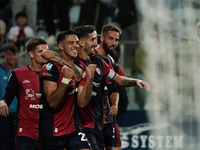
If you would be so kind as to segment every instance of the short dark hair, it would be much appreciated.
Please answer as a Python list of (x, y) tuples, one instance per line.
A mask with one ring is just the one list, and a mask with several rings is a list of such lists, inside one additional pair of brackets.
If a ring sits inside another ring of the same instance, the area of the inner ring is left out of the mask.
[(18, 48), (13, 44), (8, 44), (4, 49), (5, 53), (9, 50), (10, 51), (14, 54), (18, 53)]
[(106, 35), (108, 31), (115, 31), (119, 33), (120, 34), (121, 34), (121, 30), (117, 27), (118, 26), (112, 25), (107, 24), (103, 26), (101, 31), (101, 35), (105, 36)]
[(94, 30), (95, 31), (97, 31), (96, 27), (93, 25), (84, 25), (84, 27), (88, 27)]
[(15, 17), (15, 21), (16, 20), (20, 17), (28, 18), (27, 17), (27, 16), (25, 12), (21, 11), (17, 13)]
[(46, 40), (42, 39), (44, 38), (39, 38), (35, 37), (37, 38), (32, 38), (27, 42), (26, 46), (27, 50), (27, 54), (29, 51), (35, 51), (36, 47), (37, 46), (43, 44), (47, 44)]
[(67, 35), (71, 35), (72, 34), (76, 35), (76, 33), (72, 30), (67, 30), (65, 31), (61, 31), (57, 36), (56, 41), (57, 39), (57, 43), (58, 45), (61, 41), (65, 39)]
[(78, 36), (79, 39), (87, 38), (90, 36), (88, 34), (93, 32), (95, 31), (91, 28), (89, 27), (79, 26), (75, 28), (74, 27), (74, 31), (75, 31), (77, 36)]

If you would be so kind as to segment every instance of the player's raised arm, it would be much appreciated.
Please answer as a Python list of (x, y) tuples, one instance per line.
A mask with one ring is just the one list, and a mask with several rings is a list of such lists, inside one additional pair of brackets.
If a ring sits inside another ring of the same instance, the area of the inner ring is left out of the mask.
[(61, 55), (54, 51), (50, 50), (44, 50), (42, 53), (42, 57), (49, 61), (50, 62), (54, 62), (62, 66), (66, 65), (67, 66), (73, 70), (75, 79), (77, 80), (75, 81), (80, 81), (82, 78), (82, 73), (80, 69), (72, 62), (67, 62)]

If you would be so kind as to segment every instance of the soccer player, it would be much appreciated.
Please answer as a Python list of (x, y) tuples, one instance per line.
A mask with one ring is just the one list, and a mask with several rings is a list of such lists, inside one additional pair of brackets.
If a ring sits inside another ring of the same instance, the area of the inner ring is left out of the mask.
[[(118, 112), (118, 109), (119, 95), (117, 87), (111, 82), (106, 80), (106, 84), (104, 88), (104, 119), (103, 132), (105, 148), (107, 150), (112, 150), (114, 145), (114, 140), (116, 137), (114, 134), (116, 133), (115, 130), (113, 123), (113, 121), (114, 121), (112, 116), (116, 116)], [(108, 64), (110, 68), (114, 70), (112, 61), (111, 60), (107, 55), (100, 55), (95, 49), (95, 55), (101, 58)], [(89, 28), (93, 29), (93, 32), (97, 38), (97, 34), (96, 29), (93, 25), (85, 25), (85, 27), (89, 27)], [(127, 88), (125, 87), (119, 87), (122, 88)], [(119, 140), (120, 142), (120, 138), (119, 136)], [(96, 46), (97, 48), (97, 45)]]
[[(87, 137), (92, 147), (92, 149), (103, 150), (104, 148), (104, 143), (102, 130), (103, 122), (103, 109), (104, 103), (103, 105), (104, 99), (103, 101), (104, 95), (103, 97), (105, 82), (104, 78), (111, 81), (120, 86), (138, 86), (141, 88), (145, 87), (144, 88), (148, 91), (150, 91), (150, 87), (148, 83), (144, 81), (136, 79), (125, 77), (120, 76), (113, 71), (100, 57), (94, 56), (93, 56), (95, 53), (94, 48), (96, 47), (97, 43), (95, 34), (94, 34), (92, 29), (87, 27), (79, 27), (75, 28), (76, 35), (77, 35), (79, 39), (79, 52), (78, 57), (79, 58), (74, 61), (78, 62), (80, 67), (84, 70), (85, 67), (90, 64), (96, 64), (97, 66), (95, 70), (95, 72), (92, 90), (93, 88), (91, 100), (89, 102), (86, 107), (80, 109), (81, 122)], [(81, 89), (79, 89), (78, 92), (81, 92)], [(82, 84), (83, 88), (84, 84)]]
[[(15, 149), (14, 130), (14, 126), (15, 118), (17, 111), (17, 99), (16, 96), (9, 107), (9, 115), (6, 117), (0, 116), (0, 144), (2, 149)], [(2, 98), (5, 93), (5, 89), (8, 83), (9, 79), (10, 76), (13, 70), (22, 66), (18, 64), (18, 48), (12, 44), (9, 44), (9, 45), (5, 47), (4, 52), (5, 52), (4, 54), (5, 62), (1, 65), (0, 66), (0, 98)]]
[(19, 68), (15, 69), (12, 73), (7, 86), (5, 94), (0, 102), (0, 115), (6, 117), (10, 114), (8, 108), (12, 102), (16, 94), (18, 101), (16, 128), (16, 149), (21, 150), (32, 149), (36, 150), (39, 149), (39, 132), (38, 127), (40, 115), (40, 112), (43, 107), (41, 103), (42, 92), (40, 88), (39, 75), (42, 65), (47, 61), (41, 57), (41, 51), (48, 49), (47, 43), (44, 39), (38, 38), (33, 38), (28, 41), (26, 46), (27, 52), (31, 59), (31, 63), (29, 65)]
[[(81, 123), (79, 118), (79, 114), (76, 106), (85, 107), (90, 99), (92, 91), (92, 82), (94, 77), (94, 73), (96, 65), (92, 64), (86, 67), (86, 73), (85, 77), (81, 80), (79, 84), (84, 84), (84, 86), (79, 86), (75, 79), (72, 69), (66, 66), (62, 67), (56, 63), (48, 63), (43, 66), (40, 76), (43, 82), (43, 86), (47, 101), (44, 105), (44, 113), (42, 121), (42, 126), (41, 130), (43, 130), (42, 135), (42, 144), (44, 149), (49, 149), (63, 150), (64, 148), (68, 149), (79, 150), (87, 150), (91, 149), (87, 139), (82, 129)], [(58, 46), (60, 50), (60, 54), (68, 63), (73, 63), (76, 58), (78, 54), (79, 40), (75, 33), (71, 30), (60, 32), (57, 36), (57, 40)], [(79, 96), (74, 94), (80, 87), (83, 92), (79, 92)], [(76, 102), (74, 96), (77, 96)], [(44, 55), (48, 58), (50, 56)]]
[[(122, 76), (125, 76), (123, 69), (118, 65), (113, 62), (113, 61), (113, 60), (109, 54), (115, 53), (114, 52), (114, 51), (118, 44), (120, 33), (121, 35), (121, 30), (117, 27), (114, 25), (104, 25), (102, 28), (100, 40), (100, 44), (98, 48), (96, 49), (99, 54), (106, 57), (111, 61), (112, 61), (113, 63), (112, 64), (115, 72)], [(115, 115), (114, 114), (113, 121), (113, 126), (115, 130), (114, 135), (113, 143), (113, 147), (115, 147), (115, 149), (120, 149), (121, 145), (121, 141), (118, 127)], [(118, 101), (126, 100), (124, 101), (128, 102), (127, 90), (126, 87), (118, 87), (119, 94), (119, 98), (122, 98)], [(106, 126), (112, 126), (110, 123)], [(115, 99), (118, 97), (111, 97)], [(108, 129), (109, 131), (109, 128)]]
[(95, 49), (97, 43), (95, 35), (92, 29), (87, 27), (78, 27), (74, 29), (76, 33), (79, 38), (79, 46), (80, 44), (79, 53), (79, 63), (81, 63), (83, 67), (85, 67), (89, 64), (93, 63), (97, 65), (97, 68), (94, 77), (93, 88), (92, 97), (90, 101), (87, 106), (87, 107), (79, 109), (81, 113), (80, 113), (84, 130), (91, 145), (93, 149), (104, 149), (103, 146), (104, 145), (103, 138), (102, 128), (103, 122), (103, 106), (104, 106), (103, 102), (104, 102), (103, 98), (105, 82), (104, 78), (111, 81), (116, 84), (122, 86), (139, 86), (141, 89), (144, 85), (144, 88), (148, 91), (150, 91), (150, 87), (147, 82), (141, 80), (124, 77), (120, 76), (113, 71), (101, 58), (97, 56), (92, 56), (95, 54), (94, 47)]

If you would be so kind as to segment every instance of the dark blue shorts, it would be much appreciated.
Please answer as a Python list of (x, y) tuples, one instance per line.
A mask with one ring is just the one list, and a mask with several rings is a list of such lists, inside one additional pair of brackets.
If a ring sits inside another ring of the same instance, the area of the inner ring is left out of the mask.
[(114, 140), (114, 134), (115, 130), (113, 126), (113, 122), (105, 124), (104, 123), (103, 133), (104, 139), (105, 147), (110, 147), (114, 146), (114, 142), (113, 144)]
[(93, 130), (95, 129), (84, 128), (83, 130), (86, 135), (87, 138), (90, 144), (91, 144), (92, 150), (104, 150), (104, 141), (103, 132), (101, 131)]
[(91, 149), (91, 147), (89, 143), (87, 138), (86, 137), (85, 133), (77, 131), (66, 135), (55, 137), (43, 137), (42, 140), (42, 144), (43, 150), (63, 150), (65, 147), (68, 150), (74, 150), (87, 149)]
[(39, 141), (37, 140), (35, 140), (31, 138), (24, 136), (20, 136), (16, 137), (16, 146), (17, 148), (15, 149), (20, 150), (39, 150)]

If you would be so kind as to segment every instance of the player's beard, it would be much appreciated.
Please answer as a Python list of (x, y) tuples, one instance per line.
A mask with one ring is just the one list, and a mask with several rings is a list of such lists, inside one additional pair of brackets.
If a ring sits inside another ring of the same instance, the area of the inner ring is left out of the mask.
[(103, 47), (104, 51), (112, 57), (117, 64), (119, 57), (115, 54), (114, 50), (116, 49), (113, 50), (110, 50), (108, 46), (105, 42), (104, 40), (103, 43)]
[(112, 55), (114, 52), (114, 50), (110, 50), (108, 46), (105, 42), (104, 40), (103, 42), (103, 48), (106, 53)]

